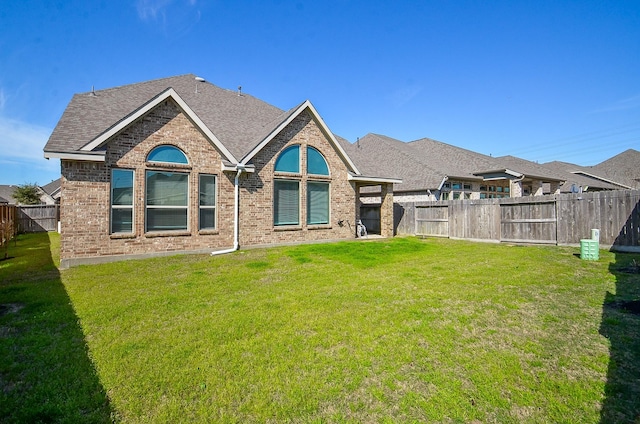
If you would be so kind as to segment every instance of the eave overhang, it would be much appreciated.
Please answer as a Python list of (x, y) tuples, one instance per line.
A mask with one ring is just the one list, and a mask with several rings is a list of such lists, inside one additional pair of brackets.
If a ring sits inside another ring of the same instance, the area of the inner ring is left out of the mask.
[(579, 171), (571, 171), (572, 174), (582, 175), (611, 184), (619, 186), (626, 189), (633, 189), (633, 187), (628, 186), (599, 176), (582, 171), (578, 170)]
[(348, 180), (356, 182), (365, 185), (393, 184), (401, 184), (404, 180), (397, 178), (384, 177), (368, 176), (358, 174), (348, 173)]
[(59, 152), (45, 151), (43, 156), (47, 159), (60, 159), (82, 161), (101, 162), (105, 162), (105, 151), (74, 152)]
[(496, 170), (477, 172), (472, 175), (480, 176), (486, 181), (504, 179), (512, 179), (516, 178), (517, 179), (524, 178), (525, 175), (509, 169), (500, 169)]

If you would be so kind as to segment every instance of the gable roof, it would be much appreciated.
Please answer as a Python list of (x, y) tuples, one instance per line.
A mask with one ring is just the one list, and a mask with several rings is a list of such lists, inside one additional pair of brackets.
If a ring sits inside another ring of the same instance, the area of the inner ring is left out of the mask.
[(565, 182), (560, 186), (561, 192), (571, 192), (572, 186), (582, 187), (588, 190), (590, 189), (597, 190), (614, 190), (622, 188), (618, 185), (614, 184), (598, 179), (589, 177), (583, 170), (587, 168), (572, 163), (557, 161), (545, 163), (542, 166), (565, 176)]
[(616, 183), (622, 184), (630, 188), (640, 188), (640, 151), (629, 149), (590, 168), (593, 170), (593, 174), (603, 176)]
[(54, 180), (47, 184), (41, 187), (45, 193), (49, 194), (52, 198), (56, 199), (56, 198), (60, 197), (61, 184), (62, 180), (63, 179), (59, 178), (55, 180)]
[(44, 148), (45, 157), (72, 158), (97, 161), (104, 160), (104, 145), (114, 136), (165, 100), (173, 99), (187, 116), (223, 155), (223, 166), (226, 170), (236, 162), (245, 165), (287, 125), (304, 111), (309, 111), (345, 163), (351, 173), (359, 175), (360, 171), (337, 140), (311, 103), (306, 101), (288, 111), (284, 111), (252, 96), (220, 88), (192, 74), (188, 74), (74, 95)]
[(12, 204), (17, 204), (17, 201), (14, 199), (13, 194), (17, 187), (18, 186), (12, 185), (0, 185), (0, 198), (3, 198), (5, 201), (5, 203)]
[(101, 136), (111, 134), (149, 107), (168, 97), (174, 98), (180, 105), (190, 117), (198, 121), (228, 150), (232, 157), (242, 157), (251, 147), (258, 134), (265, 131), (265, 127), (284, 112), (280, 109), (249, 95), (223, 89), (205, 81), (197, 81), (194, 74), (166, 78), (74, 95), (49, 139), (44, 149), (46, 153), (89, 153), (105, 140)]
[(256, 146), (242, 158), (241, 163), (246, 164), (290, 123), (304, 111), (308, 110), (316, 120), (320, 128), (329, 139), (330, 142), (351, 170), (357, 174), (360, 174), (356, 166), (349, 156), (335, 137), (310, 101), (306, 99), (303, 103), (279, 116), (275, 121), (277, 125), (269, 125), (265, 126), (265, 133), (258, 136)]

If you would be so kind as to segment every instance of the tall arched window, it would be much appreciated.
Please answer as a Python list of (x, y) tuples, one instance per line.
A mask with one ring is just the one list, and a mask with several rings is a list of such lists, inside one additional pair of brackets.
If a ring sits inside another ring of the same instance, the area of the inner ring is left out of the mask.
[[(319, 181), (315, 180), (307, 182), (307, 224), (314, 225), (329, 224), (329, 181)], [(323, 155), (313, 147), (307, 146), (307, 173), (313, 175), (329, 176), (329, 170), (328, 165)]]
[[(188, 208), (189, 198), (188, 194), (189, 178), (188, 172), (179, 172), (159, 170), (146, 170), (146, 232), (163, 231), (188, 230)], [(189, 164), (186, 155), (177, 147), (169, 145), (162, 145), (155, 148), (147, 155), (147, 162), (155, 164), (179, 164), (184, 165)]]
[(274, 168), (275, 173), (274, 186), (274, 226), (283, 226), (300, 225), (301, 186), (305, 189), (306, 199), (306, 224), (311, 225), (324, 225), (329, 223), (330, 207), (330, 194), (329, 168), (324, 156), (315, 147), (306, 146), (305, 164), (301, 164), (301, 153), (299, 145), (293, 145), (282, 151), (276, 160)]

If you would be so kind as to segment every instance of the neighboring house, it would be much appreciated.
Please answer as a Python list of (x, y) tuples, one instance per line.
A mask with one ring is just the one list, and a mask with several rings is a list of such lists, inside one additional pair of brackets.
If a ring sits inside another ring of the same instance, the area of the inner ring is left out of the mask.
[(560, 187), (561, 193), (571, 193), (588, 192), (608, 190), (617, 190), (627, 188), (618, 184), (606, 181), (601, 178), (593, 178), (588, 176), (584, 173), (588, 168), (574, 164), (560, 161), (554, 161), (542, 164), (546, 168), (560, 174), (565, 175), (565, 181)]
[(244, 93), (221, 89), (193, 75), (184, 75), (74, 95), (44, 148), (45, 157), (61, 159), (61, 265), (65, 267), (78, 263), (181, 252), (229, 252), (241, 246), (250, 246), (354, 238), (359, 214), (359, 191), (362, 186), (376, 185), (382, 193), (380, 226), (383, 237), (393, 235), (393, 186), (399, 179), (377, 177), (381, 172), (365, 175), (358, 169), (308, 100), (286, 112)]
[(53, 200), (57, 204), (61, 203), (60, 202), (61, 182), (61, 177), (43, 186), (42, 187), (43, 191), (47, 193)]
[[(14, 185), (0, 185), (0, 197), (4, 199), (8, 204), (19, 204), (13, 196), (13, 195), (18, 186)], [(41, 187), (37, 186), (37, 190), (40, 197), (40, 204), (50, 205), (55, 204), (55, 200)]]
[(621, 153), (592, 167), (584, 167), (580, 172), (584, 175), (597, 178), (603, 178), (611, 182), (624, 188), (636, 189), (640, 188), (640, 152), (633, 149), (629, 149)]
[(4, 203), (11, 204), (15, 204), (17, 203), (15, 199), (13, 197), (13, 193), (15, 190), (16, 186), (12, 185), (0, 185), (0, 197), (3, 199)]
[(543, 166), (568, 175), (567, 181), (561, 188), (563, 192), (612, 190), (629, 189), (636, 189), (640, 188), (640, 152), (633, 149), (629, 149), (594, 166), (580, 166), (575, 164), (557, 161), (546, 163)]
[(1, 195), (0, 197), (0, 204), (9, 204), (9, 201), (3, 197)]
[[(562, 175), (532, 162), (510, 156), (495, 158), (427, 138), (409, 142), (404, 142), (385, 136), (374, 134), (368, 134), (353, 144), (343, 143), (344, 148), (364, 173), (376, 170), (384, 174), (401, 178), (404, 183), (394, 186), (394, 199), (399, 202), (514, 197), (545, 194), (558, 192), (559, 186), (565, 180)], [(377, 203), (378, 199), (375, 190), (368, 190), (363, 196), (363, 202)], [(543, 188), (545, 183), (549, 187), (546, 193)]]

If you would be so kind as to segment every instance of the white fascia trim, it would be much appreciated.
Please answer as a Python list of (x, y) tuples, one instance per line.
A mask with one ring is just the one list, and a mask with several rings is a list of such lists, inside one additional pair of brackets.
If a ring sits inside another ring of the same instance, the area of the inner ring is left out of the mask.
[(348, 175), (348, 180), (356, 182), (375, 183), (385, 183), (400, 184), (404, 181), (402, 179), (394, 178), (377, 177), (373, 177), (361, 175), (352, 175), (350, 172)]
[(448, 180), (448, 176), (444, 176), (440, 184), (437, 189), (439, 191), (441, 191), (445, 182)]
[(482, 177), (484, 181), (488, 181), (495, 180), (504, 179), (504, 177), (496, 176), (488, 178), (484, 176), (487, 174), (504, 174), (512, 176), (517, 178), (521, 178), (525, 177), (525, 175), (509, 169), (499, 169), (497, 170), (493, 170), (473, 173), (473, 175)]
[(262, 141), (242, 159), (241, 163), (246, 164), (289, 124), (306, 109), (309, 108), (325, 134), (329, 137), (335, 148), (347, 163), (352, 171), (356, 174), (360, 174), (357, 168), (336, 139), (326, 124), (310, 101), (306, 100), (283, 122), (277, 127)]
[(71, 153), (49, 152), (45, 152), (43, 156), (47, 159), (53, 159), (51, 158), (60, 159), (64, 159), (81, 161), (104, 162), (105, 160), (105, 152), (95, 152)]
[(628, 186), (608, 179), (592, 174), (583, 171), (577, 170), (579, 171), (571, 171), (572, 174), (581, 174), (587, 176), (587, 177), (595, 179), (615, 185), (628, 189), (632, 189), (634, 188)]
[(91, 141), (80, 149), (82, 151), (91, 151), (102, 146), (112, 137), (133, 123), (138, 119), (147, 113), (159, 104), (169, 98), (173, 99), (188, 117), (222, 153), (229, 161), (236, 163), (238, 162), (228, 149), (224, 146), (180, 96), (177, 94), (173, 88), (169, 88), (155, 97)]
[(239, 168), (243, 168), (243, 172), (250, 173), (254, 173), (255, 171), (255, 165), (251, 164), (244, 165), (231, 163), (224, 161), (222, 161), (221, 168), (223, 172), (237, 172)]

